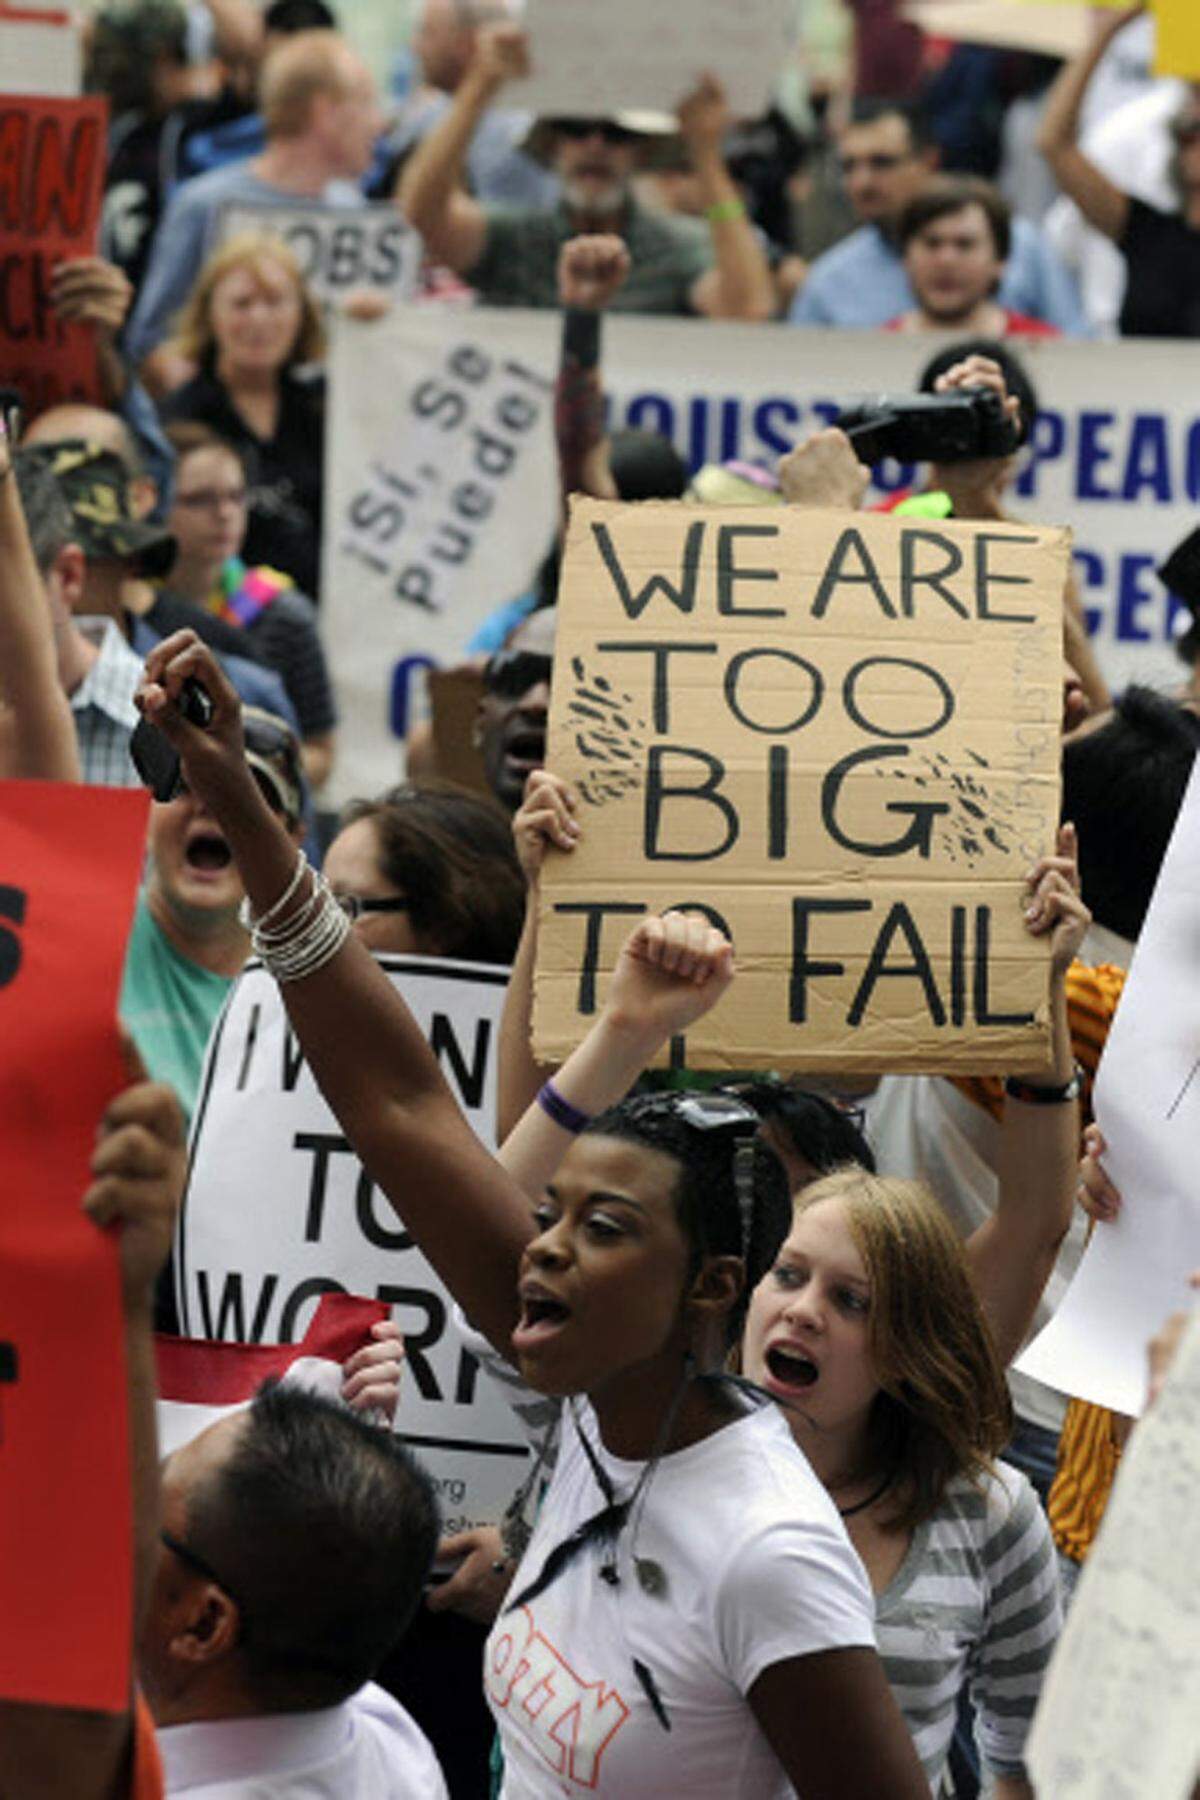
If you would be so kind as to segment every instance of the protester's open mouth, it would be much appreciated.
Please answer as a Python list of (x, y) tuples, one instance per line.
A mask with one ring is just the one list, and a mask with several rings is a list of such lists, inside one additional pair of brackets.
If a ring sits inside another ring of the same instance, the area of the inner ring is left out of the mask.
[(507, 761), (514, 769), (527, 773), (544, 765), (546, 744), (544, 730), (531, 729), (514, 733), (507, 742), (505, 753)]
[(512, 1334), (512, 1346), (518, 1354), (538, 1347), (554, 1336), (571, 1318), (570, 1310), (566, 1305), (543, 1291), (527, 1291), (521, 1297), (521, 1311), (518, 1323)]
[(808, 1389), (818, 1380), (819, 1371), (815, 1362), (801, 1352), (775, 1346), (767, 1351), (766, 1362), (768, 1370), (776, 1385), (793, 1389)]
[(184, 854), (187, 865), (199, 873), (217, 873), (229, 868), (233, 859), (228, 843), (218, 833), (198, 833), (187, 842)]

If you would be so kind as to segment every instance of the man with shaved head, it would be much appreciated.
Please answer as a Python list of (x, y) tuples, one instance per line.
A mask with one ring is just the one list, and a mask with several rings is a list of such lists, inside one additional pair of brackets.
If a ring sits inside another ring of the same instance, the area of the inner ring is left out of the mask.
[(212, 248), (221, 211), (228, 204), (311, 202), (349, 205), (361, 199), (359, 183), (368, 170), (383, 122), (375, 82), (365, 63), (335, 30), (312, 30), (285, 39), (266, 59), (260, 87), (260, 104), (268, 139), (261, 156), (225, 165), (183, 184), (174, 194), (158, 230), (143, 285), (126, 336), (126, 354), (153, 390), (160, 393), (178, 380), (181, 372), (159, 348)]

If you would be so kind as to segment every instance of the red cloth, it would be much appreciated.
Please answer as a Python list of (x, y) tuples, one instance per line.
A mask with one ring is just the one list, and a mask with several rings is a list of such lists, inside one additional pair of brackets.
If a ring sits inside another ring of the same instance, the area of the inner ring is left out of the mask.
[[(1002, 309), (1004, 321), (1001, 337), (1059, 338), (1063, 335), (1059, 328), (1042, 320), (1007, 309)], [(886, 322), (882, 329), (893, 332), (901, 331), (906, 315), (899, 315)]]

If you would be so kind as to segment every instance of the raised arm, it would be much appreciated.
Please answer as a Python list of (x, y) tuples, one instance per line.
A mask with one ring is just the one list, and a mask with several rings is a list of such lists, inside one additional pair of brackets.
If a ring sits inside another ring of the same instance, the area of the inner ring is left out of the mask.
[(49, 611), (31, 546), (11, 460), (11, 448), (4, 420), (0, 415), (0, 689), (9, 713), (0, 723), (0, 778), (80, 781), (81, 775), (76, 735), (70, 705), (59, 679)]
[(484, 27), (478, 34), (473, 59), (446, 112), (405, 162), (395, 197), (406, 218), (423, 239), (430, 257), (460, 274), (467, 275), (485, 250), (487, 220), (482, 206), (462, 189), (462, 179), (466, 155), (482, 116), (505, 81), (528, 72), (527, 39), (520, 27), (509, 22)]
[[(472, 1133), (408, 1009), (355, 934), (349, 932), (329, 960), (282, 987), (289, 1014), (314, 1076), (363, 1162), (469, 1317), (504, 1354), (517, 1317), (516, 1286), (521, 1252), (534, 1233), (527, 1200)], [(275, 911), (272, 930), (294, 930), (321, 915), (332, 932), (337, 921), (321, 906), (312, 872), (299, 874), (296, 849), (267, 808), (244, 760), (238, 698), (207, 648), (188, 632), (176, 634), (152, 650), (139, 702), (146, 716), (161, 726), (180, 751), (189, 788), (205, 800), (228, 838), (256, 916)], [(215, 714), (207, 731), (188, 724), (176, 704), (186, 677), (196, 677), (213, 698)]]
[(709, 317), (762, 322), (773, 318), (776, 309), (774, 285), (764, 248), (725, 164), (722, 145), (731, 121), (724, 93), (715, 77), (707, 73), (679, 109), (680, 128), (686, 143), (712, 237), (715, 267), (698, 278), (690, 295), (694, 310)]
[(1042, 859), (1031, 872), (1026, 921), (1031, 933), (1051, 936), (1052, 1061), (1046, 1071), (1007, 1084), (1001, 1141), (998, 1202), (995, 1213), (968, 1238), (964, 1250), (1002, 1361), (1011, 1362), (1022, 1344), (1071, 1218), (1077, 1185), (1080, 1120), (1078, 1099), (1059, 1097), (1074, 1084), (1075, 1070), (1066, 1008), (1065, 977), (1091, 919), (1079, 895), (1074, 827), (1061, 827), (1055, 856)]
[(675, 912), (643, 919), (624, 944), (599, 1018), (554, 1077), (549, 1109), (535, 1101), (504, 1142), (499, 1158), (529, 1196), (537, 1196), (550, 1180), (571, 1143), (578, 1123), (557, 1122), (577, 1113), (591, 1118), (623, 1098), (655, 1054), (674, 1036), (684, 1032), (714, 1007), (733, 979), (733, 950), (727, 939), (703, 917)]
[(1116, 34), (1145, 9), (1140, 6), (1125, 12), (1109, 14), (1097, 29), (1089, 48), (1064, 67), (1050, 90), (1036, 143), (1062, 189), (1097, 230), (1119, 243), (1129, 218), (1130, 200), (1078, 146), (1079, 111), (1093, 75)]
[(581, 235), (566, 241), (560, 252), (557, 275), (563, 322), (560, 359), (555, 395), (555, 429), (564, 512), (570, 494), (581, 491), (599, 498), (618, 499), (608, 462), (600, 362), (602, 314), (626, 279), (630, 268), (629, 252), (622, 239), (614, 235)]
[(514, 845), (526, 882), (526, 907), (523, 929), (506, 991), (499, 1032), (497, 1135), (502, 1144), (533, 1102), (542, 1083), (554, 1070), (535, 1061), (531, 1046), (533, 979), (536, 958), (540, 877), (546, 849), (551, 844), (564, 851), (572, 850), (580, 835), (573, 789), (543, 768), (529, 776), (524, 800), (513, 820)]

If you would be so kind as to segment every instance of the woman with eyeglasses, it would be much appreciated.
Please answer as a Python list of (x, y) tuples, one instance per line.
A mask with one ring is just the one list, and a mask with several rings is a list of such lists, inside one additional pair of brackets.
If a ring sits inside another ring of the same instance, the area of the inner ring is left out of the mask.
[[(643, 1065), (648, 1044), (686, 1027), (711, 1006), (731, 977), (730, 947), (701, 920), (648, 921), (638, 932), (601, 1019), (505, 1151), (514, 1174), (486, 1153), (466, 1124), (416, 1025), (323, 884), (296, 856), (243, 767), (237, 699), (206, 647), (181, 632), (152, 651), (138, 703), (179, 748), (189, 786), (204, 796), (234, 849), (254, 914), (254, 947), (277, 975), (308, 1063), (360, 1156), (479, 1332), (561, 1416), (561, 1450), (527, 1547), (513, 1517), (514, 1599), (488, 1640), (486, 1686), (504, 1745), (508, 1796), (558, 1796), (571, 1787), (630, 1800), (687, 1793), (717, 1800), (781, 1800), (796, 1788), (809, 1800), (926, 1800), (928, 1788), (875, 1654), (870, 1591), (832, 1502), (816, 1482), (777, 1409), (740, 1394), (723, 1372), (748, 1287), (758, 1281), (786, 1230), (790, 1201), (781, 1167), (757, 1136), (757, 1118), (739, 1103), (706, 1122), (672, 1099), (617, 1108), (588, 1123), (581, 1109), (624, 1093)], [(215, 702), (208, 730), (190, 726), (177, 703), (186, 678), (197, 677)]]
[(452, 783), (432, 781), (399, 785), (374, 800), (355, 800), (343, 811), (340, 828), (324, 857), (323, 870), (334, 895), (362, 941), (374, 952), (446, 957), (505, 965), (511, 963), (520, 931), (524, 892), (507, 822), (492, 804)]
[(188, 421), (204, 424), (237, 447), (251, 469), (244, 555), (249, 566), (265, 565), (290, 577), (302, 593), (319, 603), (325, 404), (324, 376), (314, 370), (323, 353), (323, 333), (319, 313), (292, 252), (279, 238), (241, 233), (216, 249), (202, 270), (178, 320), (171, 348), (198, 370), (194, 377), (166, 397), (159, 408), (165, 423)]
[(1049, 93), (1037, 142), (1064, 193), (1073, 200), (1090, 224), (1115, 243), (1126, 264), (1127, 283), (1118, 326), (1122, 336), (1200, 337), (1200, 94), (1190, 90), (1169, 124), (1171, 143), (1170, 175), (1178, 200), (1178, 211), (1167, 213), (1125, 192), (1078, 146), (1079, 118), (1091, 78), (1119, 32), (1146, 10), (1144, 6), (1109, 14), (1094, 29), (1091, 45), (1063, 69)]

